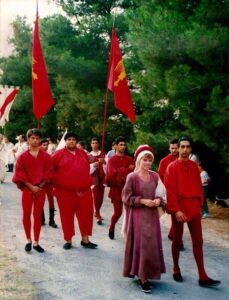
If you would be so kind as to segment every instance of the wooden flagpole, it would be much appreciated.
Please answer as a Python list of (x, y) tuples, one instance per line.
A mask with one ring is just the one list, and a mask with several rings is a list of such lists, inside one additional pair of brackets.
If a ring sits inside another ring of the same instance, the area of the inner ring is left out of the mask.
[[(106, 92), (104, 107), (104, 118), (102, 134), (102, 142), (101, 151), (104, 152), (105, 136), (106, 132), (107, 116), (108, 99), (108, 81), (107, 79)], [(114, 11), (113, 26), (114, 28), (116, 16), (116, 9)], [(108, 77), (106, 78), (109, 78), (109, 74), (108, 72)], [(109, 60), (110, 58), (110, 57), (109, 55)], [(110, 53), (108, 54), (110, 55)], [(112, 43), (112, 40), (111, 41)], [(109, 70), (108, 71), (109, 73)]]

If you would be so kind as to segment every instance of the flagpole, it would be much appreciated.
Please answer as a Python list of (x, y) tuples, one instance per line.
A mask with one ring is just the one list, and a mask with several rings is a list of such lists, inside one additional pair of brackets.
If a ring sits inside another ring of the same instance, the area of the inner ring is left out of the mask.
[[(106, 127), (107, 121), (106, 123), (107, 115), (108, 99), (108, 83), (107, 81), (106, 92), (104, 107), (104, 118), (102, 134), (102, 147), (101, 151), (104, 152), (105, 137), (106, 131)], [(114, 28), (116, 17), (116, 9), (115, 7), (114, 12), (113, 23), (112, 28)]]
[(101, 151), (104, 152), (105, 135), (106, 131), (106, 124), (107, 114), (108, 98), (108, 86), (106, 89), (106, 93), (104, 107), (104, 120), (103, 124), (102, 139), (102, 147)]

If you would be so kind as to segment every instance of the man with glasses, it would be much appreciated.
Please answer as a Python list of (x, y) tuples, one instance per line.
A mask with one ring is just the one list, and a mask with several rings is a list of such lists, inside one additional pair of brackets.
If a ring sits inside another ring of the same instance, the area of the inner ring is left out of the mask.
[(116, 152), (114, 156), (110, 157), (107, 164), (106, 177), (106, 184), (110, 187), (109, 196), (111, 200), (113, 207), (113, 214), (111, 218), (109, 229), (109, 233), (108, 235), (110, 239), (114, 239), (115, 230), (115, 226), (121, 216), (123, 207), (122, 197), (121, 196), (122, 190), (125, 184), (127, 175), (134, 170), (134, 163), (133, 159), (125, 154), (126, 145), (124, 137), (119, 137), (115, 140), (116, 148)]
[(205, 271), (203, 255), (203, 243), (201, 223), (201, 213), (204, 200), (202, 187), (198, 168), (197, 164), (189, 159), (189, 156), (192, 150), (191, 147), (191, 140), (185, 137), (181, 137), (178, 142), (178, 147), (179, 155), (178, 159), (171, 163), (166, 170), (164, 183), (167, 191), (167, 212), (172, 215), (173, 237), (172, 246), (173, 268), (173, 277), (175, 281), (179, 282), (183, 281), (179, 265), (179, 253), (183, 232), (183, 225), (186, 221), (191, 235), (193, 246), (193, 252), (197, 265), (199, 276), (199, 285), (202, 287), (214, 287), (219, 285), (220, 281), (209, 278)]

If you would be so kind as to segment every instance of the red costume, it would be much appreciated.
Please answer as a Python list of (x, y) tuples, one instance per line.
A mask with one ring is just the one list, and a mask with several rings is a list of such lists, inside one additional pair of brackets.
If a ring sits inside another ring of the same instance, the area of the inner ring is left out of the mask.
[(192, 239), (194, 256), (197, 264), (200, 280), (204, 280), (209, 279), (204, 269), (203, 254), (203, 244), (201, 222), (201, 208), (204, 200), (199, 171), (196, 163), (190, 160), (180, 160), (178, 159), (170, 164), (167, 168), (164, 181), (167, 192), (167, 206), (166, 208), (168, 213), (172, 214), (172, 224), (174, 229), (172, 247), (172, 252), (174, 267), (174, 273), (180, 273), (179, 263), (179, 250), (183, 232), (183, 222), (178, 222), (175, 215), (176, 212), (180, 211), (184, 213), (187, 219), (187, 223)]
[(123, 206), (121, 193), (126, 181), (126, 178), (129, 173), (133, 171), (130, 167), (129, 169), (130, 165), (134, 165), (134, 161), (131, 157), (126, 155), (122, 156), (115, 155), (115, 156), (110, 157), (107, 164), (106, 179), (107, 186), (111, 187), (110, 188), (109, 195), (108, 195), (111, 199), (113, 206), (114, 212), (111, 218), (111, 221), (109, 230), (114, 230), (115, 226), (121, 215)]
[[(169, 164), (177, 159), (178, 158), (177, 154), (176, 156), (171, 154), (169, 154), (166, 156), (160, 161), (158, 169), (158, 173), (160, 177), (160, 178), (164, 184), (164, 179), (166, 170)], [(168, 236), (171, 240), (173, 237), (173, 230), (172, 223), (169, 231)], [(183, 241), (182, 244), (183, 246)]]
[(162, 159), (161, 160), (159, 164), (158, 171), (158, 175), (159, 173), (160, 178), (164, 184), (164, 179), (165, 173), (167, 168), (170, 163), (177, 159), (177, 156), (171, 155), (173, 154), (169, 154)]
[(64, 239), (67, 241), (71, 240), (75, 233), (74, 224), (74, 214), (77, 217), (81, 234), (83, 236), (92, 234), (93, 212), (93, 203), (91, 189), (92, 180), (89, 171), (89, 161), (88, 156), (84, 150), (76, 148), (74, 154), (65, 148), (55, 152), (52, 157), (52, 162), (54, 174), (53, 185), (54, 185), (55, 193), (59, 207)]
[(103, 164), (101, 163), (100, 162), (98, 168), (95, 168), (93, 165), (94, 162), (98, 162), (99, 158), (104, 158), (106, 154), (98, 150), (97, 154), (93, 151), (89, 154), (91, 166), (92, 186), (92, 191), (93, 199), (94, 203), (95, 215), (97, 219), (101, 219), (101, 217), (100, 210), (103, 202), (104, 192), (104, 184), (105, 174), (103, 168)]
[(15, 172), (12, 180), (22, 191), (23, 222), (24, 228), (26, 235), (27, 239), (31, 239), (31, 213), (33, 207), (34, 223), (34, 240), (37, 241), (39, 240), (40, 231), (41, 227), (41, 217), (45, 199), (45, 189), (40, 190), (39, 195), (33, 194), (25, 185), (27, 182), (33, 185), (38, 186), (42, 183), (46, 183), (50, 182), (51, 178), (51, 160), (49, 155), (42, 150), (39, 151), (36, 157), (32, 156), (28, 150), (20, 155), (17, 160), (15, 168)]

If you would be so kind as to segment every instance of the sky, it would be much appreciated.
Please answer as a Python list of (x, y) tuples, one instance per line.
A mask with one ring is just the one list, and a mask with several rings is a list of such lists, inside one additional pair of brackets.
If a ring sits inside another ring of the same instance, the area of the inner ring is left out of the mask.
[[(27, 16), (28, 22), (32, 25), (35, 20), (36, 12), (36, 0), (0, 0), (0, 57), (9, 55), (12, 51), (11, 45), (8, 45), (7, 41), (12, 35), (12, 29), (10, 25), (18, 14), (20, 17)], [(61, 9), (56, 6), (53, 1), (43, 0), (39, 0), (39, 17), (42, 18), (46, 16), (51, 15), (55, 13), (61, 12)]]

